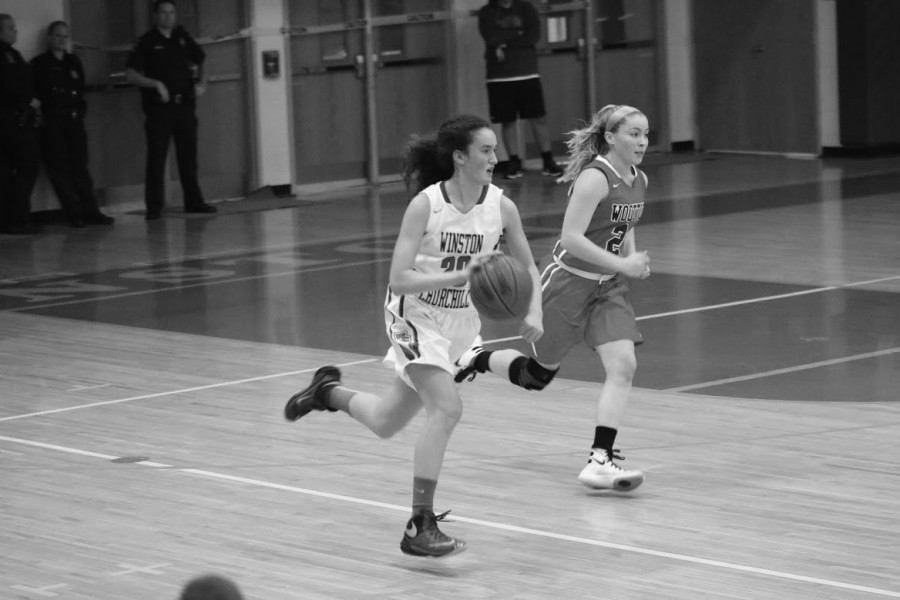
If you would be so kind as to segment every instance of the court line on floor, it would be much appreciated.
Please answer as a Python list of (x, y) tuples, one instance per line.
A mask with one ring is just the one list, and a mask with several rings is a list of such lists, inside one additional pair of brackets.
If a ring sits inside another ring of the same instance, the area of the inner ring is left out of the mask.
[[(454, 515), (451, 520), (503, 531), (619, 551), (763, 576), (800, 582), (900, 599), (900, 592), (763, 568), (629, 545), (603, 541), (504, 523)], [(175, 467), (171, 465), (149, 461), (140, 461), (133, 464), (156, 468), (169, 469), (192, 475), (327, 499), (408, 513), (409, 507), (349, 496), (200, 469)], [(1, 441), (92, 458), (115, 460), (121, 457), (93, 452), (64, 446), (5, 436), (0, 436)]]
[[(671, 316), (675, 316), (743, 305), (782, 299), (811, 294), (878, 283), (900, 279), (900, 275), (843, 284), (822, 287), (776, 295), (766, 296), (730, 302), (652, 314), (636, 317), (637, 321), (647, 320)], [(523, 339), (520, 336), (511, 336), (483, 342), (486, 344), (491, 343), (499, 343)]]
[[(317, 368), (309, 368), (300, 370), (267, 375), (198, 386), (123, 398), (65, 407), (54, 409), (4, 417), (0, 417), (0, 422), (9, 421), (77, 410), (88, 408), (118, 404), (140, 400), (149, 399), (224, 387), (278, 378), (287, 376), (304, 374), (314, 372)], [(337, 364), (339, 368), (378, 361), (381, 358), (371, 358)]]
[[(5, 417), (0, 417), (0, 422), (69, 411), (93, 407), (127, 402), (221, 387), (311, 372), (312, 369), (302, 370), (238, 380), (144, 395), (83, 405), (72, 406), (68, 407)], [(849, 287), (853, 287), (892, 280), (900, 279), (900, 276), (887, 277), (833, 286), (829, 286), (785, 294), (769, 296), (733, 302), (642, 316), (637, 318), (638, 321), (662, 317), (703, 311), (752, 303), (779, 299)], [(483, 341), (485, 345), (520, 340), (520, 335)], [(355, 364), (363, 364), (380, 360), (379, 358), (372, 358), (336, 366), (347, 366)], [(696, 384), (704, 387), (718, 384), (715, 382), (711, 383)], [(666, 391), (676, 392), (685, 388), (674, 388)], [(803, 365), (793, 368), (799, 370)], [(766, 376), (761, 373), (758, 377)]]
[(681, 392), (734, 383), (791, 373), (827, 366), (893, 354), (900, 352), (900, 348), (892, 348), (878, 351), (853, 355), (840, 358), (821, 361), (799, 365), (747, 375), (665, 389), (663, 392)]
[(335, 263), (324, 265), (306, 267), (274, 273), (220, 279), (167, 287), (132, 291), (106, 295), (101, 295), (58, 302), (41, 303), (28, 306), (22, 306), (4, 309), (0, 309), (3, 312), (23, 312), (91, 302), (97, 302), (174, 291), (181, 291), (194, 288), (287, 276), (341, 268), (372, 265), (377, 263), (391, 261), (390, 257), (345, 263)]
[(724, 303), (688, 309), (683, 309), (650, 315), (642, 317), (638, 317), (637, 320), (644, 320), (691, 313), (769, 301), (789, 298), (847, 288), (856, 287), (888, 281), (900, 279), (900, 275), (849, 283), (829, 286), (826, 286), (793, 292)]

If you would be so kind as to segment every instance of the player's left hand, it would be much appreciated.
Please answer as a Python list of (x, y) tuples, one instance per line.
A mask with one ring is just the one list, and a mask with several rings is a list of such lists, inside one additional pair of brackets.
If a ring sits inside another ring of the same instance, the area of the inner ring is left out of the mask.
[(529, 343), (534, 343), (543, 335), (542, 314), (538, 313), (536, 316), (534, 312), (529, 312), (523, 321), (520, 330), (520, 334), (525, 341)]
[(195, 97), (198, 98), (202, 97), (205, 93), (207, 88), (205, 84), (195, 84), (194, 89), (195, 93)]

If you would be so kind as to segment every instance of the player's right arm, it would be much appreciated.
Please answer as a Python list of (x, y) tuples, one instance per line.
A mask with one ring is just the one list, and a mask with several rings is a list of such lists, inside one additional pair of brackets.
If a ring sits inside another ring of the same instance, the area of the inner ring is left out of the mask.
[(395, 246), (390, 271), (390, 284), (392, 292), (399, 295), (415, 294), (439, 288), (465, 285), (468, 277), (468, 270), (463, 270), (435, 273), (423, 273), (415, 270), (415, 262), (426, 228), (431, 211), (430, 202), (425, 194), (418, 194), (407, 206)]
[(646, 252), (634, 252), (626, 256), (619, 256), (591, 242), (585, 235), (587, 228), (600, 202), (609, 195), (609, 183), (604, 173), (598, 169), (585, 169), (575, 180), (562, 226), (561, 244), (564, 249), (576, 257), (596, 265), (604, 271), (621, 273), (629, 277), (640, 277), (645, 270), (648, 259)]

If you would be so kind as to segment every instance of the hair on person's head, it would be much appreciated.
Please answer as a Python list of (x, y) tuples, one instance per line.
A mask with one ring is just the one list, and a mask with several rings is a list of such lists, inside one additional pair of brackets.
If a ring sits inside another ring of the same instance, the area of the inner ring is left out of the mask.
[(154, 0), (152, 9), (154, 13), (158, 12), (160, 6), (164, 4), (168, 4), (173, 6), (173, 8), (177, 8), (175, 0)]
[(218, 575), (204, 575), (195, 578), (188, 582), (184, 587), (178, 600), (244, 600), (243, 596), (236, 584), (229, 579)]
[(68, 28), (68, 23), (61, 20), (57, 20), (49, 24), (46, 30), (47, 36), (52, 36), (54, 33), (56, 28), (63, 26)]
[(446, 120), (436, 133), (423, 136), (414, 135), (408, 144), (404, 155), (403, 166), (403, 178), (408, 192), (411, 198), (432, 184), (451, 178), (454, 174), (453, 151), (466, 151), (473, 140), (474, 133), (479, 130), (490, 127), (490, 122), (476, 115), (462, 114)]
[(597, 155), (603, 155), (609, 152), (609, 146), (605, 138), (606, 132), (615, 133), (627, 117), (637, 114), (643, 114), (640, 110), (626, 105), (610, 105), (605, 106), (592, 115), (591, 122), (584, 127), (568, 132), (569, 138), (566, 143), (569, 150), (570, 159), (564, 173), (557, 181), (562, 182), (573, 181), (588, 163), (592, 161)]

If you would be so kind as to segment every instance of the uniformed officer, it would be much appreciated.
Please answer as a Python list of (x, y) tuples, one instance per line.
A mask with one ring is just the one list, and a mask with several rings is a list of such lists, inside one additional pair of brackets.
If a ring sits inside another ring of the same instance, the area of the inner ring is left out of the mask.
[(19, 52), (12, 47), (17, 41), (17, 30), (15, 20), (9, 14), (0, 14), (0, 233), (21, 234), (37, 233), (40, 229), (31, 222), (30, 197), (37, 179), (40, 165), (36, 128), (39, 115), (39, 103), (34, 97), (30, 69)]
[(55, 21), (48, 28), (49, 50), (33, 59), (32, 64), (36, 97), (41, 101), (42, 121), (40, 132), (40, 144), (44, 165), (67, 218), (72, 227), (82, 227), (86, 224), (112, 224), (115, 220), (100, 211), (94, 192), (93, 181), (88, 169), (88, 146), (84, 120), (86, 109), (84, 72), (80, 58), (68, 52), (69, 28), (64, 21)]
[(146, 117), (147, 156), (145, 189), (146, 219), (153, 220), (160, 217), (165, 203), (164, 192), (164, 173), (166, 156), (170, 140), (174, 138), (185, 213), (215, 213), (217, 209), (205, 202), (199, 186), (197, 171), (197, 119), (195, 113), (195, 99), (205, 93), (204, 52), (182, 26), (176, 26), (176, 8), (173, 0), (155, 0), (154, 5), (155, 27), (139, 38), (127, 61), (127, 77), (129, 82), (141, 88), (142, 104)]

